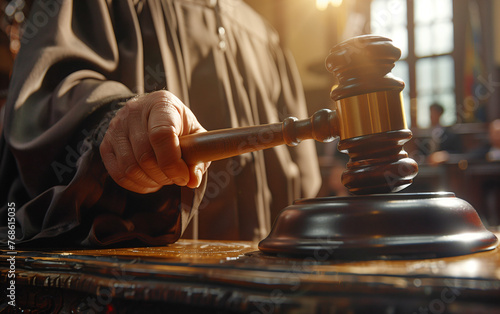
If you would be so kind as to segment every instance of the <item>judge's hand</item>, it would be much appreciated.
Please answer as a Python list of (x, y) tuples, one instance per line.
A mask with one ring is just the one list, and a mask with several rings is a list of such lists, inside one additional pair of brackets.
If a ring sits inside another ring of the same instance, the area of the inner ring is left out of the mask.
[(204, 132), (205, 130), (199, 123), (193, 113), (176, 97), (172, 93), (165, 91), (158, 91), (148, 94), (139, 96), (130, 100), (120, 109), (112, 120), (100, 146), (100, 153), (104, 164), (108, 172), (117, 184), (131, 191), (144, 194), (158, 191), (162, 186), (174, 184), (193, 188), (198, 187), (201, 182), (203, 174), (208, 169), (209, 163), (202, 163), (195, 165), (187, 165), (182, 159), (179, 141), (179, 136), (194, 133)]

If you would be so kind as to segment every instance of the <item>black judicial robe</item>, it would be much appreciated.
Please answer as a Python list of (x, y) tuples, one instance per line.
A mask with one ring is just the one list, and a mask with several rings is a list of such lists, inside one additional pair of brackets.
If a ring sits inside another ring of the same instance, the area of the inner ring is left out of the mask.
[(16, 60), (6, 107), (6, 119), (0, 145), (1, 234), (7, 234), (8, 209), (16, 211), (16, 244), (66, 246), (82, 245), (86, 246), (143, 244), (160, 245), (174, 242), (182, 236), (208, 239), (257, 240), (266, 236), (276, 213), (297, 198), (314, 196), (319, 187), (319, 174), (313, 141), (305, 142), (294, 148), (282, 146), (213, 163), (201, 187), (195, 190), (168, 185), (153, 194), (141, 195), (122, 189), (107, 175), (99, 156), (98, 146), (113, 111), (118, 109), (123, 102), (135, 95), (164, 88), (174, 93), (193, 111), (202, 125), (208, 130), (278, 122), (288, 116), (307, 117), (302, 87), (290, 56), (281, 49), (277, 33), (242, 1), (238, 0), (61, 1), (35, 2), (25, 29), (21, 50)]

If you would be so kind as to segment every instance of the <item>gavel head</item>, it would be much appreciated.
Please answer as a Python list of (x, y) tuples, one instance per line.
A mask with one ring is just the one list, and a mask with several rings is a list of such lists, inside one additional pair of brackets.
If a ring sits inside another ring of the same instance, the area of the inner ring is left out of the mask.
[(383, 37), (366, 35), (353, 38), (339, 44), (332, 49), (326, 60), (326, 68), (338, 78), (338, 85), (331, 91), (331, 97), (335, 102), (339, 125), (339, 151), (349, 154), (350, 160), (342, 176), (342, 182), (352, 194), (367, 194), (396, 192), (410, 185), (418, 170), (418, 164), (403, 150), (403, 144), (411, 139), (412, 133), (407, 127), (401, 93), (404, 87), (404, 82), (394, 77), (390, 72), (401, 55), (400, 50), (393, 45), (391, 40)]

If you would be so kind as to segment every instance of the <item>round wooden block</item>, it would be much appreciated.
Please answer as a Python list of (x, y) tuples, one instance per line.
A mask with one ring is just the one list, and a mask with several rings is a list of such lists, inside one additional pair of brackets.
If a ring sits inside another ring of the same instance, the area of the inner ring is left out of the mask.
[(499, 240), (485, 228), (475, 210), (470, 204), (451, 193), (397, 193), (362, 196), (334, 197), (298, 200), (292, 205), (284, 209), (277, 218), (268, 237), (259, 243), (259, 249), (265, 253), (300, 256), (358, 259), (387, 258), (421, 258), (450, 256), (466, 254), (493, 249)]

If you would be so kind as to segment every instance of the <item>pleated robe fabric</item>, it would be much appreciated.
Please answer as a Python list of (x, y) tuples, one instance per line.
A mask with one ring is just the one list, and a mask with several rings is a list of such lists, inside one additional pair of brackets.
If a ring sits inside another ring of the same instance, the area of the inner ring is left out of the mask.
[(113, 111), (134, 95), (165, 89), (177, 95), (195, 114), (207, 130), (280, 122), (287, 116), (308, 117), (301, 84), (291, 56), (282, 49), (276, 32), (241, 0), (219, 0), (79, 1), (59, 0), (34, 3), (23, 37), (21, 50), (16, 60), (6, 107), (6, 120), (0, 144), (1, 234), (7, 234), (9, 212), (16, 211), (16, 245), (51, 246), (162, 245), (177, 241), (181, 237), (218, 240), (259, 240), (266, 236), (277, 213), (297, 198), (315, 196), (320, 182), (314, 143), (307, 141), (294, 148), (283, 146), (213, 162), (201, 187), (195, 190), (167, 185), (155, 194), (139, 195), (118, 187), (107, 174), (100, 158), (98, 147)]

